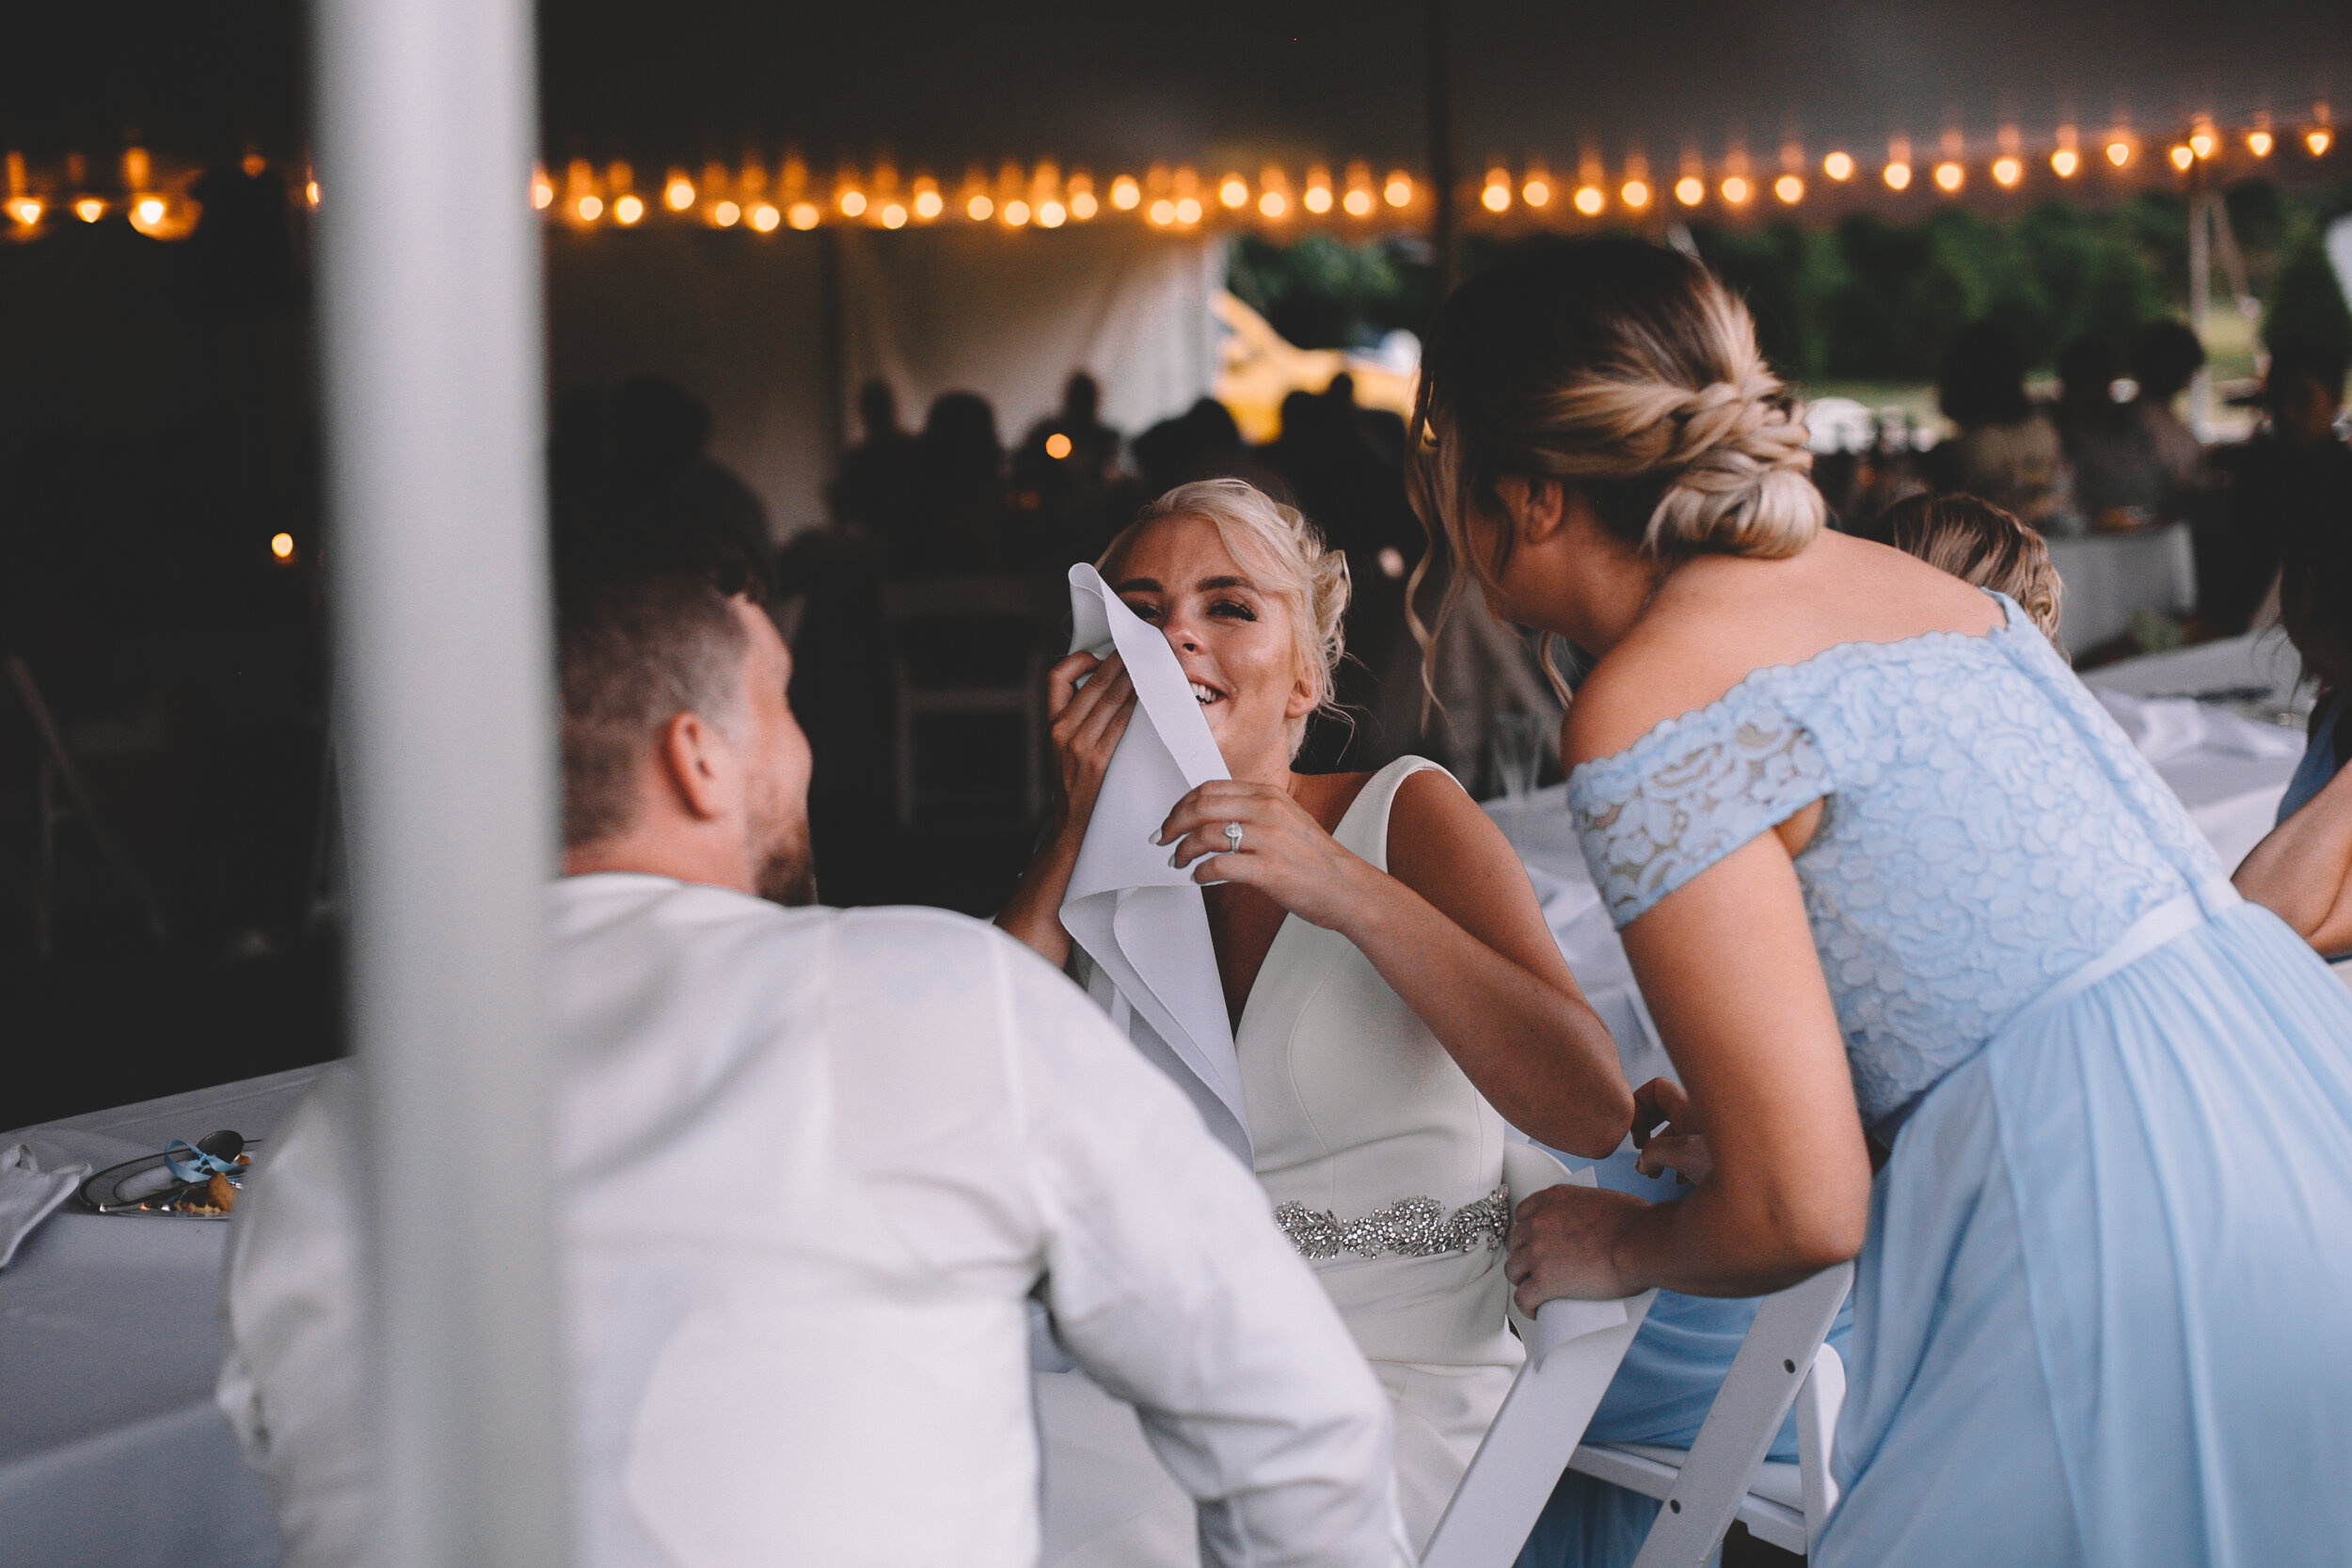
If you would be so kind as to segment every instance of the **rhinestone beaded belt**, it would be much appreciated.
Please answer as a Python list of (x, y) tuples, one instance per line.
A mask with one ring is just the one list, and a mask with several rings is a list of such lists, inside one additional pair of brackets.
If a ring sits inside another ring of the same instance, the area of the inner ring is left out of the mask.
[(1343, 1222), (1330, 1211), (1316, 1212), (1295, 1200), (1278, 1206), (1272, 1216), (1301, 1256), (1310, 1259), (1329, 1259), (1350, 1251), (1366, 1258), (1391, 1254), (1406, 1257), (1429, 1257), (1499, 1246), (1508, 1234), (1511, 1212), (1506, 1190), (1500, 1186), (1487, 1196), (1447, 1213), (1437, 1200), (1423, 1196), (1406, 1198), (1358, 1219)]

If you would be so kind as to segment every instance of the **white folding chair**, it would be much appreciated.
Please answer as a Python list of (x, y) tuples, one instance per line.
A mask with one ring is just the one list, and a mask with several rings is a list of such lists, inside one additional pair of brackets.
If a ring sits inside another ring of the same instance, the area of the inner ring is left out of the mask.
[[(1753, 1535), (1790, 1552), (1809, 1555), (1838, 1497), (1829, 1471), (1830, 1451), (1847, 1385), (1841, 1357), (1824, 1339), (1852, 1283), (1851, 1262), (1833, 1267), (1765, 1299), (1690, 1450), (1640, 1445), (1585, 1445), (1578, 1448), (1566, 1467), (1662, 1501), (1634, 1568), (1695, 1568), (1708, 1560), (1735, 1518)], [(1764, 1458), (1792, 1403), (1796, 1405), (1800, 1459), (1795, 1465)]]
[[(1543, 1304), (1532, 1323), (1513, 1309), (1513, 1321), (1526, 1342), (1527, 1357), (1422, 1553), (1421, 1568), (1508, 1568), (1518, 1555), (1649, 1308), (1655, 1291), (1624, 1300), (1597, 1302), (1559, 1300)], [(1551, 1157), (1532, 1145), (1506, 1145), (1505, 1178), (1513, 1206), (1532, 1192), (1565, 1181), (1594, 1186), (1589, 1169), (1571, 1176)]]

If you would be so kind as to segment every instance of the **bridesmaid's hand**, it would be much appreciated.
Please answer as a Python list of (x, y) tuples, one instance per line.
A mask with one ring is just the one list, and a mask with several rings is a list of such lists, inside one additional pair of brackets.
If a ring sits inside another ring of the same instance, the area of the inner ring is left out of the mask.
[(1505, 1271), (1520, 1310), (1532, 1316), (1543, 1302), (1557, 1298), (1610, 1300), (1636, 1293), (1645, 1286), (1626, 1276), (1615, 1261), (1618, 1241), (1647, 1204), (1624, 1193), (1564, 1183), (1535, 1192), (1518, 1205), (1513, 1217)]
[[(1380, 876), (1369, 863), (1342, 847), (1286, 790), (1263, 784), (1228, 780), (1206, 783), (1179, 800), (1153, 842), (1174, 846), (1170, 864), (1191, 868), (1196, 882), (1232, 881), (1257, 888), (1290, 912), (1326, 928), (1338, 929), (1350, 913), (1361, 911), (1366, 875)], [(1239, 823), (1243, 836), (1238, 851), (1231, 847), (1227, 824)]]
[(1635, 1167), (1642, 1176), (1658, 1177), (1672, 1169), (1682, 1185), (1705, 1183), (1711, 1173), (1711, 1154), (1703, 1132), (1698, 1129), (1686, 1092), (1671, 1080), (1658, 1077), (1636, 1090), (1632, 1137), (1639, 1151)]
[(1048, 672), (1050, 735), (1057, 764), (1057, 819), (1061, 832), (1082, 835), (1090, 819), (1106, 769), (1135, 709), (1136, 698), (1132, 682), (1116, 652), (1105, 660), (1079, 651), (1055, 663)]

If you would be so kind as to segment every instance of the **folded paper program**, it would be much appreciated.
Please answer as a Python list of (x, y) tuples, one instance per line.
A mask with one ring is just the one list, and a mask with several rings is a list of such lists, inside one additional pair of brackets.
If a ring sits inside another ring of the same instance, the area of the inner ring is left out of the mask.
[[(1152, 839), (1170, 809), (1190, 788), (1230, 776), (1176, 657), (1162, 635), (1129, 610), (1090, 565), (1070, 570), (1074, 651), (1120, 655), (1136, 693), (1136, 708), (1108, 768), (1060, 910), (1061, 924), (1108, 985), (1113, 1016), (1152, 1056), (1157, 1044), (1211, 1097), (1193, 1096), (1221, 1139), (1248, 1161), (1248, 1132), (1238, 1065), (1200, 890)], [(1230, 1128), (1215, 1112), (1230, 1114)]]

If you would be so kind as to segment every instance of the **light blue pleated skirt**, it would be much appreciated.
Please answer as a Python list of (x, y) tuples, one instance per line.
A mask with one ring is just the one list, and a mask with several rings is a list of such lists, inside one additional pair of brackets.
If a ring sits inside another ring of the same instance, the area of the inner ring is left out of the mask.
[[(1835, 1457), (1845, 1497), (1818, 1552), (1825, 1568), (2231, 1567), (2352, 1562), (2352, 993), (2266, 909), (2239, 903), (2005, 1032), (1919, 1101), (1878, 1177), (1845, 1339), (1850, 1389)], [(1756, 1307), (1662, 1293), (1593, 1425), (1592, 1439), (1689, 1446)], [(1521, 1568), (1625, 1568), (1655, 1518), (1657, 1503), (1572, 1474), (1564, 1480), (1520, 1559)], [(1656, 1197), (1623, 1156), (1602, 1183)], [(1784, 1428), (1772, 1457), (1794, 1459), (1793, 1431)]]
[(2343, 1562), (2352, 1558), (2352, 996), (2269, 911), (2240, 903), (2007, 1031), (1930, 1092), (1905, 1124), (1875, 1185), (1868, 1239), (1858, 1263), (1848, 1399), (1836, 1460), (1847, 1494), (1818, 1552), (1828, 1568), (2000, 1563), (2137, 1568)]

